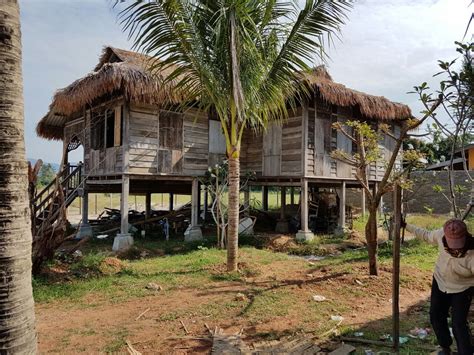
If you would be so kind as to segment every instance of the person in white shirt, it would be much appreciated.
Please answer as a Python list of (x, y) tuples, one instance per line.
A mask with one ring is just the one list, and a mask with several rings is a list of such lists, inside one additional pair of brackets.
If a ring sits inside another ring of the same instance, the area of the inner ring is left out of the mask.
[(442, 229), (430, 231), (409, 224), (403, 223), (407, 231), (413, 233), (416, 237), (438, 246), (439, 254), (435, 267), (431, 293), (430, 320), (439, 344), (442, 348), (441, 354), (451, 354), (451, 346), (453, 342), (448, 325), (448, 315), (451, 308), (452, 328), (459, 355), (473, 355), (473, 347), (471, 340), (471, 334), (468, 322), (468, 315), (474, 291), (474, 239), (468, 231), (465, 223), (457, 219), (452, 219), (447, 221)]

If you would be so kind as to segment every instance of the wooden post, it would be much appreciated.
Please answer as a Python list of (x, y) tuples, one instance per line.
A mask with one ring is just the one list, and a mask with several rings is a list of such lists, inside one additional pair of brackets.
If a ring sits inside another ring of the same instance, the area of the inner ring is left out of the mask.
[(129, 203), (130, 182), (130, 178), (128, 174), (129, 170), (129, 144), (130, 122), (129, 105), (127, 101), (122, 107), (123, 111), (122, 128), (123, 135), (122, 146), (122, 187), (120, 203), (121, 223), (120, 233), (115, 237), (112, 249), (115, 251), (125, 250), (131, 247), (133, 243), (133, 238), (129, 233), (129, 223), (128, 219)]
[(138, 211), (137, 204), (137, 195), (134, 195), (134, 200), (135, 210)]
[(295, 188), (293, 187), (291, 187), (290, 190), (290, 204), (293, 205), (294, 205), (295, 200), (294, 199), (295, 195), (294, 197), (294, 192)]
[(129, 191), (130, 179), (128, 175), (123, 175), (122, 180), (122, 189), (120, 205), (121, 217), (121, 233), (122, 235), (126, 235), (128, 234), (129, 226), (128, 220), (129, 204)]
[(247, 186), (244, 190), (244, 200), (245, 216), (250, 216), (250, 186)]
[(88, 215), (89, 205), (88, 192), (85, 188), (83, 192), (82, 215), (82, 224), (88, 224)]
[(197, 179), (193, 179), (192, 186), (191, 207), (191, 226), (193, 227), (198, 225), (198, 220), (199, 200), (199, 184)]
[(199, 207), (199, 196), (200, 192), (199, 187), (199, 182), (197, 178), (194, 178), (192, 182), (191, 208), (191, 223), (187, 229), (184, 234), (185, 236), (185, 241), (190, 242), (188, 241), (202, 240), (202, 232), (200, 228), (198, 219)]
[(280, 218), (281, 220), (285, 220), (286, 216), (285, 217), (286, 201), (286, 187), (281, 187), (281, 199), (280, 214)]
[(365, 217), (366, 213), (366, 192), (364, 188), (362, 188), (361, 191), (361, 204), (362, 216)]
[(197, 197), (197, 224), (200, 224), (201, 208), (201, 194), (202, 190), (201, 188), (201, 184), (198, 180), (198, 185), (197, 190), (198, 188)]
[(399, 326), (400, 318), (399, 311), (400, 267), (400, 236), (402, 213), (402, 190), (400, 186), (396, 185), (393, 196), (394, 214), (393, 237), (393, 267), (392, 278), (393, 282), (392, 297), (392, 308), (393, 330), (393, 343), (395, 351), (398, 353), (399, 349), (399, 341), (400, 331)]
[(340, 192), (341, 192), (339, 198), (340, 196), (339, 203), (340, 201), (339, 212), (339, 227), (343, 229), (344, 230), (346, 223), (346, 215), (345, 217), (346, 209), (346, 182), (344, 181), (343, 180), (342, 184)]
[(313, 239), (314, 237), (313, 233), (309, 230), (308, 221), (308, 179), (301, 179), (301, 185), (300, 200), (301, 222), (300, 231), (296, 235), (296, 240), (308, 241)]
[(110, 207), (112, 210), (113, 206), (113, 198), (112, 193), (109, 193), (109, 201)]
[(150, 218), (151, 216), (151, 194), (152, 193), (148, 192), (145, 197), (146, 219)]
[(263, 209), (264, 211), (268, 211), (268, 186), (263, 186), (262, 189), (262, 203)]
[(174, 193), (169, 193), (169, 210), (170, 212), (174, 210)]
[(204, 222), (208, 221), (207, 220), (208, 210), (208, 198), (209, 200), (208, 193), (208, 189), (206, 185), (204, 192)]
[(95, 202), (95, 216), (97, 216), (98, 212), (97, 207), (98, 201), (97, 197), (97, 193), (94, 194)]

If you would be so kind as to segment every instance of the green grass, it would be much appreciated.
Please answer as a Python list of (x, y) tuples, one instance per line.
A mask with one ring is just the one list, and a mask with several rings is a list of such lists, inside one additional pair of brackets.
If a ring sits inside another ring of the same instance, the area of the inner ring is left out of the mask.
[[(156, 322), (175, 324), (180, 318), (205, 319), (209, 322), (220, 322), (227, 317), (240, 317), (251, 326), (282, 319), (300, 319), (297, 323), (288, 326), (285, 334), (290, 335), (301, 331), (321, 334), (335, 327), (329, 315), (347, 313), (352, 309), (350, 304), (330, 299), (326, 302), (311, 302), (311, 295), (319, 292), (316, 286), (302, 295), (297, 286), (285, 285), (285, 281), (265, 274), (265, 282), (250, 284), (245, 279), (257, 276), (262, 272), (271, 272), (267, 265), (277, 265), (289, 270), (308, 271), (316, 267), (282, 253), (277, 253), (248, 246), (240, 246), (241, 272), (225, 273), (226, 251), (213, 248), (214, 239), (209, 238), (199, 243), (188, 244), (178, 241), (143, 240), (136, 238), (137, 253), (146, 249), (151, 251), (161, 249), (168, 256), (153, 256), (123, 261), (122, 270), (115, 274), (100, 274), (100, 265), (108, 254), (103, 251), (105, 246), (111, 247), (102, 241), (92, 242), (84, 253), (84, 257), (70, 265), (73, 274), (69, 280), (56, 280), (44, 277), (34, 279), (34, 296), (37, 303), (60, 302), (60, 307), (69, 308), (95, 307), (108, 303), (117, 303), (136, 298), (156, 295), (156, 291), (145, 289), (149, 281), (161, 285), (160, 297), (175, 297), (182, 289), (205, 293), (212, 288), (233, 285), (232, 291), (199, 303), (186, 304), (177, 309), (163, 309), (156, 318)], [(402, 247), (402, 266), (416, 267), (422, 270), (432, 270), (437, 254), (437, 248), (413, 239)], [(366, 249), (348, 251), (335, 257), (329, 257), (317, 263), (317, 268), (333, 268), (334, 272), (354, 272), (354, 263), (367, 261)], [(119, 329), (111, 329), (106, 344), (100, 349), (104, 352), (116, 352), (124, 349), (125, 341), (131, 331), (124, 326)], [(376, 330), (369, 328), (363, 330), (368, 338), (377, 339), (384, 332), (391, 332), (390, 318), (377, 321)], [(347, 285), (340, 288), (340, 299), (362, 299), (367, 296), (364, 291)], [(402, 327), (403, 333), (426, 322), (427, 312), (419, 316), (406, 317), (414, 324), (404, 320)], [(379, 250), (380, 265), (387, 266), (391, 264), (391, 243), (385, 243)], [(301, 245), (314, 255), (320, 244), (335, 240), (327, 236), (320, 236), (316, 241)], [(284, 332), (269, 332), (258, 335), (269, 339), (281, 337)], [(71, 342), (69, 332), (62, 340), (62, 347), (67, 348)], [(234, 298), (240, 288), (246, 296), (245, 301)], [(411, 341), (405, 349), (417, 350), (417, 341)], [(93, 335), (96, 330), (89, 328), (83, 330), (84, 335)], [(413, 284), (414, 280), (409, 278), (401, 280), (403, 286), (407, 282)], [(343, 331), (350, 335), (355, 329), (344, 327)]]

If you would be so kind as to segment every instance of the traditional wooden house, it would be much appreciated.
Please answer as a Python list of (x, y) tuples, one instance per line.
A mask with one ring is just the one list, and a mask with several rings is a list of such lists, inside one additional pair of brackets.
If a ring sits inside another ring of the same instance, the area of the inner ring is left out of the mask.
[[(192, 195), (192, 218), (187, 237), (192, 239), (201, 236), (198, 222), (199, 198), (199, 177), (205, 175), (206, 169), (225, 158), (225, 142), (219, 121), (206, 113), (191, 107), (183, 112), (177, 112), (171, 108), (181, 100), (173, 90), (172, 83), (164, 88), (148, 71), (148, 57), (136, 53), (107, 46), (93, 71), (55, 94), (48, 113), (40, 121), (37, 127), (38, 135), (47, 139), (63, 140), (64, 166), (69, 151), (82, 143), (84, 151), (80, 193), (86, 202), (90, 192), (121, 192), (122, 227), (115, 244), (116, 249), (125, 246), (132, 241), (128, 234), (127, 206), (129, 194), (146, 194), (148, 211), (150, 207), (150, 194), (162, 192)], [(319, 67), (304, 78), (313, 90), (312, 98), (292, 112), (281, 124), (274, 123), (263, 132), (246, 131), (243, 138), (241, 157), (241, 172), (254, 171), (256, 175), (253, 185), (263, 186), (265, 192), (269, 186), (299, 188), (301, 192), (300, 206), (301, 218), (299, 238), (307, 239), (313, 236), (308, 226), (308, 194), (316, 188), (329, 187), (338, 189), (340, 204), (340, 224), (344, 226), (345, 210), (345, 188), (357, 186), (351, 166), (330, 157), (332, 149), (339, 148), (350, 152), (353, 148), (350, 139), (332, 129), (332, 122), (356, 119), (372, 121), (374, 125), (381, 121), (391, 123), (396, 134), (402, 120), (412, 116), (407, 106), (379, 97), (355, 91), (335, 82), (323, 68)], [(383, 164), (370, 169), (370, 184), (375, 188), (383, 173)], [(388, 135), (382, 144), (387, 156), (391, 155), (394, 143)], [(87, 203), (83, 203), (83, 232), (87, 224)], [(286, 194), (282, 194), (283, 218)]]

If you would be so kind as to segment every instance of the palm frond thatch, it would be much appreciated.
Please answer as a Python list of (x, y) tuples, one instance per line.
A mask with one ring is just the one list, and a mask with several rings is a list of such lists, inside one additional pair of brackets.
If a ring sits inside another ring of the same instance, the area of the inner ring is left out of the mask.
[[(56, 92), (50, 105), (49, 111), (40, 121), (37, 126), (37, 134), (43, 138), (58, 140), (63, 139), (63, 128), (69, 117), (75, 113), (82, 111), (85, 105), (91, 104), (102, 97), (116, 93), (123, 95), (126, 100), (157, 105), (166, 105), (172, 103), (179, 103), (182, 98), (178, 90), (174, 90), (173, 82), (163, 81), (174, 69), (170, 67), (157, 73), (151, 74), (149, 68), (151, 64), (149, 56), (138, 53), (109, 46), (105, 47), (97, 65), (92, 72)], [(400, 120), (411, 117), (411, 112), (408, 106), (392, 102), (384, 97), (371, 95), (348, 88), (341, 84), (334, 82), (331, 76), (323, 66), (318, 66), (312, 71), (301, 75), (302, 81), (314, 88), (321, 98), (331, 104), (343, 107), (358, 107), (363, 115), (369, 118), (385, 121)]]

